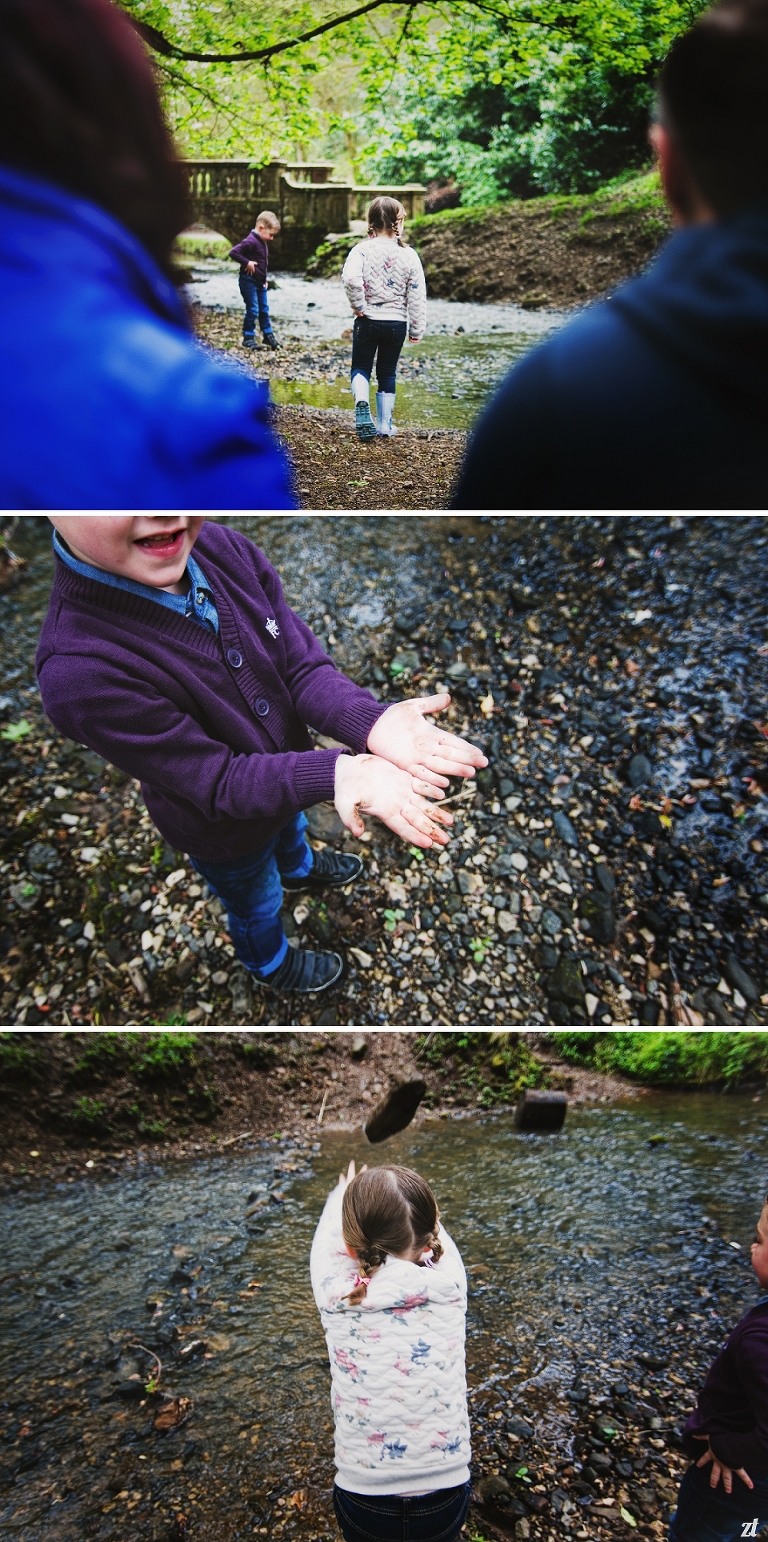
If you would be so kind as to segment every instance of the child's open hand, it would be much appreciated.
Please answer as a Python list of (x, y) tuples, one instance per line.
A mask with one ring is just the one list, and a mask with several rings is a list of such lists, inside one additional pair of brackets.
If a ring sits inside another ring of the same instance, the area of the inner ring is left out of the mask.
[(363, 812), (378, 818), (404, 840), (423, 848), (447, 844), (449, 838), (442, 827), (451, 825), (454, 817), (448, 812), (429, 804), (427, 798), (439, 798), (440, 794), (426, 777), (420, 779), (377, 755), (339, 756), (336, 763), (334, 804), (342, 821), (356, 837), (364, 833)]
[(733, 1484), (733, 1476), (739, 1477), (749, 1490), (755, 1486), (749, 1475), (744, 1468), (736, 1469), (731, 1469), (717, 1458), (710, 1445), (707, 1436), (693, 1436), (698, 1440), (707, 1440), (707, 1450), (697, 1462), (697, 1467), (702, 1467), (712, 1462), (712, 1472), (710, 1478), (710, 1487), (716, 1489), (722, 1476), (724, 1491), (731, 1495)]
[(445, 788), (451, 776), (473, 777), (477, 768), (485, 767), (488, 763), (481, 750), (459, 737), (425, 721), (425, 715), (445, 710), (450, 704), (450, 695), (445, 694), (430, 697), (410, 699), (393, 705), (386, 710), (373, 726), (366, 745), (372, 754), (379, 756), (435, 787)]
[[(340, 1174), (339, 1179), (338, 1186), (343, 1192), (347, 1185), (353, 1180), (356, 1175), (356, 1165), (354, 1159), (351, 1159), (348, 1165), (347, 1174)], [(364, 1164), (359, 1171), (362, 1173), (367, 1171), (367, 1164)]]

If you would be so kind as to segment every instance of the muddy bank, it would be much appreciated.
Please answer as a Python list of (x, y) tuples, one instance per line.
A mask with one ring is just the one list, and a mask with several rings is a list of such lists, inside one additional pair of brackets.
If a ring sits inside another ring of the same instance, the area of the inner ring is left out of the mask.
[(0, 1163), (3, 1174), (38, 1176), (82, 1173), (87, 1160), (98, 1170), (111, 1171), (143, 1152), (176, 1158), (209, 1149), (233, 1147), (250, 1138), (302, 1137), (329, 1130), (358, 1131), (393, 1081), (422, 1074), (429, 1088), (413, 1127), (438, 1117), (444, 1119), (498, 1106), (514, 1106), (524, 1085), (567, 1089), (571, 1107), (644, 1097), (646, 1090), (617, 1077), (564, 1064), (545, 1040), (514, 1034), (505, 1043), (478, 1033), (457, 1037), (411, 1033), (200, 1034), (177, 1030), (148, 1037), (136, 1034), (26, 1033), (21, 1030), (0, 1040)]
[(234, 523), (262, 546), (281, 573), (287, 594), (341, 668), (385, 703), (449, 687), (453, 700), (447, 722), (482, 745), (491, 763), (470, 788), (451, 788), (452, 841), (441, 855), (409, 849), (377, 823), (353, 841), (329, 804), (311, 810), (311, 839), (362, 855), (365, 875), (349, 892), (287, 904), (282, 919), (291, 942), (340, 949), (348, 971), (331, 997), (284, 999), (251, 982), (234, 957), (222, 908), (199, 883), (185, 856), (163, 845), (135, 784), (91, 752), (56, 736), (42, 713), (31, 666), (53, 566), (46, 532), (32, 525), (21, 584), (0, 602), (5, 670), (0, 764), (6, 787), (0, 834), (0, 1021), (15, 1026), (569, 1026), (764, 1026), (768, 1004), (768, 743), (765, 711), (768, 659), (761, 579), (768, 532), (764, 518), (454, 518), (370, 520), (240, 517)]

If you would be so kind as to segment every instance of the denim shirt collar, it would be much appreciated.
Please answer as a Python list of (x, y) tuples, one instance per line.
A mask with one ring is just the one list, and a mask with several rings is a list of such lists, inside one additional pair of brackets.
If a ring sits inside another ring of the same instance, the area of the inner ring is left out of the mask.
[(176, 595), (97, 568), (74, 557), (55, 529), (53, 535), (53, 546), (57, 556), (71, 569), (83, 577), (103, 583), (108, 586), (121, 589), (180, 613), (208, 630), (218, 634), (219, 626), (217, 611), (212, 590), (202, 570), (191, 554), (188, 559), (186, 573), (190, 582), (186, 595)]

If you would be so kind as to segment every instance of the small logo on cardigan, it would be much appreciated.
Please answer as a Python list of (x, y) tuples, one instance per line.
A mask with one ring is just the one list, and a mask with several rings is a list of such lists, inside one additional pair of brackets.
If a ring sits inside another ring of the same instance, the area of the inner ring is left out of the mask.
[(274, 618), (269, 618), (266, 622), (266, 629), (275, 640), (280, 635), (279, 626)]

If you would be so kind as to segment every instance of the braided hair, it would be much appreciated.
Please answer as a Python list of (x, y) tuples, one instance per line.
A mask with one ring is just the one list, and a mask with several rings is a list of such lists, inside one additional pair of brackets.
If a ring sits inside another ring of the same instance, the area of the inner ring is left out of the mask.
[(444, 1251), (438, 1239), (439, 1215), (434, 1195), (425, 1180), (412, 1170), (397, 1165), (386, 1165), (357, 1174), (345, 1188), (342, 1204), (342, 1234), (345, 1242), (356, 1258), (359, 1266), (358, 1281), (345, 1299), (354, 1307), (365, 1298), (372, 1274), (384, 1264), (388, 1255), (402, 1256), (431, 1249), (431, 1263), (436, 1264)]
[[(373, 237), (384, 231), (396, 232), (399, 221), (406, 219), (406, 211), (404, 207), (398, 200), (388, 196), (382, 195), (376, 197), (370, 204), (367, 212), (368, 232), (369, 237)], [(398, 234), (396, 243), (402, 247), (404, 243)]]

